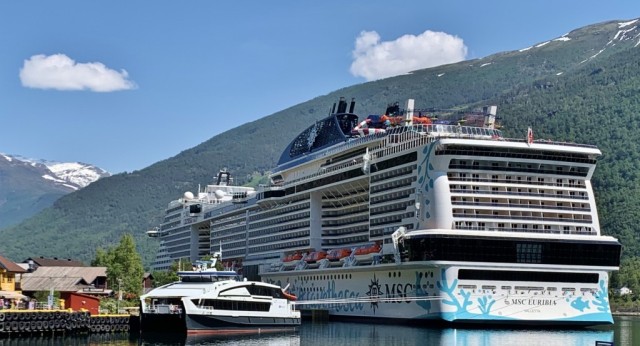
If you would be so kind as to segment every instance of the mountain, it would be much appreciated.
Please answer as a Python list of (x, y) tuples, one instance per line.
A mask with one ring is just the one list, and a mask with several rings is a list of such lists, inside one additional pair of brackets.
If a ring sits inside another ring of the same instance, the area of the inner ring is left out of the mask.
[[(314, 121), (326, 116), (332, 105), (340, 96), (357, 99), (356, 112), (361, 115), (380, 114), (388, 103), (414, 98), (417, 108), (472, 108), (489, 104), (497, 105), (505, 136), (523, 138), (531, 125), (536, 137), (599, 145), (603, 153), (593, 180), (603, 233), (619, 237), (625, 247), (624, 256), (640, 255), (640, 159), (640, 30), (637, 21), (616, 20), (587, 26), (520, 50), (500, 53), (486, 57), (417, 71), (404, 75), (347, 87), (294, 106), (222, 133), (199, 145), (141, 170), (101, 179), (78, 191), (61, 197), (50, 207), (18, 225), (0, 231), (0, 253), (16, 260), (34, 256), (76, 258), (87, 262), (94, 258), (96, 247), (111, 246), (124, 233), (133, 233), (145, 264), (149, 264), (155, 255), (158, 240), (145, 238), (144, 231), (159, 224), (168, 202), (211, 181), (214, 174), (225, 166), (240, 180), (254, 173), (263, 174), (275, 165), (283, 149), (298, 133)], [(205, 122), (199, 128), (204, 132), (212, 122)]]
[(54, 201), (67, 194), (78, 190), (101, 178), (111, 176), (108, 172), (93, 165), (75, 162), (71, 163), (66, 163), (43, 160), (29, 159), (21, 156), (4, 154), (0, 153), (0, 229), (20, 222), (48, 207), (52, 206)]

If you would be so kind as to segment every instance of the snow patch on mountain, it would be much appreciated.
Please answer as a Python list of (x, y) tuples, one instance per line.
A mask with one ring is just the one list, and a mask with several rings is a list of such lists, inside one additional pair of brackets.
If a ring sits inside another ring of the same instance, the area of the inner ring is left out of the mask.
[(58, 177), (66, 181), (82, 187), (86, 186), (104, 176), (109, 174), (104, 170), (94, 166), (75, 162), (73, 163), (58, 163), (46, 164), (47, 167)]
[(618, 26), (620, 29), (627, 26), (631, 25), (639, 20), (637, 19), (632, 20), (627, 22), (618, 23)]
[(73, 190), (77, 190), (86, 186), (100, 178), (110, 176), (110, 173), (100, 168), (93, 165), (77, 162), (61, 162), (38, 159), (27, 158), (19, 155), (11, 155), (0, 153), (0, 157), (4, 158), (8, 161), (17, 164), (19, 163), (30, 166), (43, 171), (42, 177), (43, 179), (66, 187)]

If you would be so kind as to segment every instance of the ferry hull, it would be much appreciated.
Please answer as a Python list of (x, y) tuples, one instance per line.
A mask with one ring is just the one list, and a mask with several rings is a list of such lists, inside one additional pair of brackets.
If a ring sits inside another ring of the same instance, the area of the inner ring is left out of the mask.
[[(399, 265), (391, 264), (351, 268), (263, 273), (263, 280), (282, 285), (290, 284), (289, 291), (298, 296), (300, 310), (324, 309), (329, 311), (331, 317), (355, 319), (393, 319), (413, 321), (430, 320), (457, 323), (480, 323), (546, 325), (597, 325), (614, 323), (609, 308), (607, 286), (608, 276), (605, 271), (597, 273), (598, 283), (519, 282), (471, 280), (458, 280), (458, 270), (479, 268), (461, 265), (437, 265), (425, 263), (421, 264)], [(532, 272), (541, 270), (530, 267)]]
[(140, 327), (142, 331), (172, 332), (184, 332), (185, 328), (185, 321), (182, 314), (152, 314), (142, 313), (140, 319)]
[(257, 317), (255, 316), (220, 316), (208, 315), (186, 314), (186, 323), (187, 333), (192, 334), (208, 333), (213, 334), (238, 334), (253, 333), (274, 332), (295, 331), (300, 324), (300, 318)]

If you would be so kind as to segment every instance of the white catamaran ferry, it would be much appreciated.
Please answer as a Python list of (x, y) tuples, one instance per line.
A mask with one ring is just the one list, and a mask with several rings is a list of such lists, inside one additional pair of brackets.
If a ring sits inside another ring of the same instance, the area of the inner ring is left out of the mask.
[(414, 100), (409, 100), (402, 111), (397, 103), (388, 107), (384, 115), (371, 115), (363, 120), (353, 113), (355, 102), (348, 103), (342, 97), (329, 116), (306, 129), (287, 146), (270, 178), (270, 185), (255, 190), (245, 187), (235, 195), (226, 193), (212, 184), (195, 197), (190, 193), (170, 204), (164, 222), (155, 234), (162, 240), (156, 269), (162, 269), (181, 258), (195, 260), (222, 247), (225, 264), (241, 270), (246, 277), (274, 283), (296, 295), (301, 309), (328, 309), (331, 316), (360, 319), (442, 320), (452, 322), (595, 325), (613, 323), (608, 300), (609, 273), (618, 269), (621, 247), (617, 240), (601, 233), (591, 181), (600, 150), (593, 146), (534, 139), (530, 129), (525, 139), (505, 139), (495, 125), (496, 107), (492, 105), (474, 113), (414, 109)]

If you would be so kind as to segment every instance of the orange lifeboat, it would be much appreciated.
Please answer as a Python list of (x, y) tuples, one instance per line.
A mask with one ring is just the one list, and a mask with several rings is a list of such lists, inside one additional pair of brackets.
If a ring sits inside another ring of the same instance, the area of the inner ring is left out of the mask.
[(369, 246), (361, 246), (357, 248), (356, 247), (354, 254), (355, 255), (364, 255), (369, 253)]
[(351, 250), (349, 249), (333, 249), (328, 252), (326, 258), (330, 261), (338, 261), (343, 258), (347, 257), (351, 254)]
[(295, 253), (288, 255), (284, 257), (283, 262), (289, 262), (296, 261), (302, 259), (303, 256), (298, 252), (295, 252)]
[(322, 250), (318, 251), (311, 252), (305, 256), (303, 260), (308, 263), (314, 263), (322, 259), (326, 258), (327, 254), (325, 251)]
[(376, 243), (375, 243), (371, 245), (366, 245), (356, 248), (354, 255), (365, 255), (372, 254), (380, 252), (380, 245)]
[[(388, 120), (388, 124), (392, 126), (395, 126), (404, 125), (406, 120), (404, 116), (390, 116), (384, 115), (380, 117), (381, 122), (384, 123)], [(415, 124), (423, 124), (423, 125), (432, 123), (432, 120), (430, 118), (426, 117), (417, 116), (413, 116), (412, 119), (412, 123)]]

